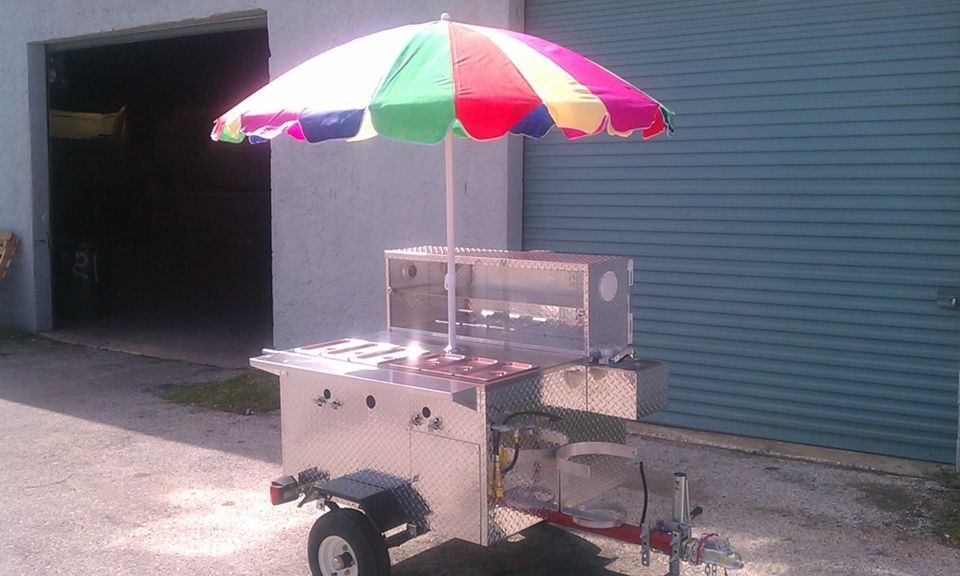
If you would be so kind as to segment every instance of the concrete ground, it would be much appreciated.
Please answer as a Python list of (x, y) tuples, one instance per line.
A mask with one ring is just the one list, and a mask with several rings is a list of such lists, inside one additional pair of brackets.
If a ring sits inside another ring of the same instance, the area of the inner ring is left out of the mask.
[[(5, 575), (308, 575), (304, 547), (315, 509), (270, 506), (265, 487), (279, 473), (279, 419), (277, 414), (238, 416), (168, 405), (159, 395), (169, 387), (219, 378), (230, 372), (206, 366), (146, 358), (39, 339), (0, 345), (0, 574)], [(697, 532), (712, 531), (728, 536), (747, 562), (744, 575), (956, 575), (960, 570), (960, 550), (947, 544), (935, 524), (946, 495), (934, 480), (890, 475), (636, 436), (652, 482), (652, 518), (669, 514), (672, 471), (685, 469), (690, 477), (694, 502), (707, 510), (697, 521)], [(540, 525), (489, 549), (428, 534), (391, 551), (395, 576), (440, 575), (456, 576), (656, 575), (667, 571), (661, 556), (653, 567), (642, 569), (638, 547)], [(702, 574), (702, 570), (687, 566), (685, 574)]]
[(237, 305), (231, 312), (199, 306), (191, 311), (179, 308), (135, 310), (104, 317), (84, 320), (61, 320), (58, 329), (45, 334), (49, 338), (64, 342), (142, 355), (237, 369), (246, 368), (249, 357), (260, 354), (261, 349), (272, 346), (272, 329), (269, 318), (264, 319), (262, 311)]

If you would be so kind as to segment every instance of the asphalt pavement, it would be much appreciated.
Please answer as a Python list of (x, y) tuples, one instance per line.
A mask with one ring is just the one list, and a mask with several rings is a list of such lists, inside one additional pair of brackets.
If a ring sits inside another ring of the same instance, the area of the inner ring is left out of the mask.
[[(270, 506), (266, 488), (280, 472), (279, 414), (240, 416), (170, 405), (160, 397), (169, 387), (218, 379), (232, 372), (218, 368), (131, 355), (37, 339), (22, 342), (0, 344), (0, 575), (309, 575), (305, 554), (307, 533), (318, 512), (313, 507)], [(946, 494), (935, 479), (899, 476), (658, 439), (630, 437), (642, 452), (650, 480), (652, 518), (669, 516), (673, 471), (687, 471), (694, 501), (706, 510), (696, 522), (697, 532), (716, 532), (729, 537), (748, 565), (741, 575), (786, 575), (953, 576), (960, 573), (960, 550), (946, 540), (935, 519), (946, 504)], [(638, 547), (540, 524), (488, 549), (429, 533), (391, 551), (394, 576), (461, 576), (660, 575), (666, 571), (665, 558), (654, 556), (654, 566), (642, 568)], [(701, 569), (686, 567), (683, 574), (703, 574)]]

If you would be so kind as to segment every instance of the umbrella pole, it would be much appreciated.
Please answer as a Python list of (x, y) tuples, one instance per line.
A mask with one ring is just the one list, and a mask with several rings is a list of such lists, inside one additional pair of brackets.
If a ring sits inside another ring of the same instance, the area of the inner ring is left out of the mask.
[(452, 130), (447, 132), (444, 143), (445, 161), (446, 227), (447, 251), (447, 273), (446, 277), (448, 326), (448, 344), (446, 348), (447, 352), (457, 352), (456, 337), (456, 314), (457, 310), (456, 301), (455, 243), (454, 206), (453, 173), (453, 138)]

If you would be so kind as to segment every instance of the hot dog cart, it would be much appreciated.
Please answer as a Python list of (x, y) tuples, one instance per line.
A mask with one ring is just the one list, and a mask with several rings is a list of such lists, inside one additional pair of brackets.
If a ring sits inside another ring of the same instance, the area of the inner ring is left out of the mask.
[[(625, 423), (667, 407), (668, 369), (664, 363), (635, 356), (630, 298), (634, 264), (627, 258), (544, 252), (456, 249), (455, 260), (457, 350), (445, 349), (448, 317), (445, 284), (448, 262), (445, 247), (419, 247), (385, 252), (387, 325), (385, 332), (361, 337), (347, 337), (264, 354), (251, 360), (252, 366), (280, 376), (283, 476), (271, 482), (271, 502), (315, 502), (323, 511), (308, 538), (308, 558), (314, 576), (384, 576), (390, 569), (388, 550), (430, 530), (486, 546), (543, 521), (632, 542), (642, 547), (642, 562), (648, 565), (651, 551), (670, 555), (670, 574), (679, 575), (682, 562), (705, 566), (709, 574), (743, 567), (727, 540), (715, 535), (694, 536), (689, 522), (700, 510), (690, 509), (686, 475), (674, 474), (673, 518), (647, 522), (646, 476), (636, 448), (627, 445)], [(641, 518), (630, 518), (621, 502), (624, 484), (639, 477), (643, 490), (628, 490), (630, 497), (644, 500)]]

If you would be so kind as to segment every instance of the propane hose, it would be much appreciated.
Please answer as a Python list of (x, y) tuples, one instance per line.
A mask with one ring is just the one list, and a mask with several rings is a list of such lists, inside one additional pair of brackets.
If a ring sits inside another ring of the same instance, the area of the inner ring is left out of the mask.
[(641, 526), (645, 525), (648, 505), (648, 487), (644, 469), (644, 465), (643, 461), (639, 461), (639, 469), (642, 485), (643, 503), (640, 524)]
[[(556, 422), (562, 420), (561, 416), (543, 411), (535, 410), (527, 410), (514, 412), (506, 416), (501, 420), (500, 425), (506, 425), (514, 418), (522, 416), (537, 416), (546, 418), (551, 422)], [(509, 465), (501, 469), (501, 473), (505, 474), (512, 470), (516, 464), (518, 460), (520, 449), (520, 440), (519, 431), (514, 434), (514, 454)], [(499, 430), (494, 430), (494, 454), (499, 455), (501, 443), (501, 434)]]

